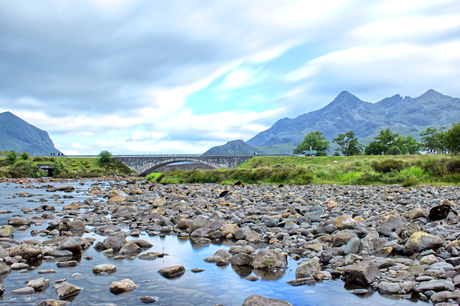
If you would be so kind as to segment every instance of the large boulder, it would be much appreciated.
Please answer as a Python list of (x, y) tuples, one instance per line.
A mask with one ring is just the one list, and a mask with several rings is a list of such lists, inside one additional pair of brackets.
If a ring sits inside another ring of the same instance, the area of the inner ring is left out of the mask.
[(378, 267), (373, 263), (369, 261), (363, 261), (363, 262), (345, 267), (342, 274), (345, 282), (347, 283), (351, 283), (365, 285), (371, 284), (375, 279), (380, 277), (380, 272)]
[(334, 221), (333, 225), (337, 227), (339, 230), (346, 229), (352, 229), (358, 227), (358, 223), (350, 216), (348, 215), (344, 215), (337, 217)]
[(27, 218), (18, 218), (14, 217), (16, 218), (11, 218), (8, 220), (8, 224), (10, 225), (17, 226), (22, 226), (24, 225), (29, 226), (32, 222), (32, 220)]
[(215, 252), (213, 256), (204, 258), (206, 259), (203, 260), (210, 263), (214, 263), (220, 260), (228, 261), (229, 260), (233, 257), (232, 256), (226, 249), (219, 249), (219, 250)]
[(286, 301), (279, 299), (277, 299), (269, 298), (257, 295), (252, 295), (247, 298), (243, 302), (242, 306), (292, 306), (292, 304), (291, 304)]
[(357, 235), (354, 231), (350, 230), (340, 230), (335, 236), (333, 240), (332, 246), (334, 247), (338, 247), (347, 244), (350, 239), (354, 237), (357, 237)]
[(11, 272), (11, 268), (9, 266), (2, 262), (0, 262), (0, 275), (7, 274)]
[(65, 298), (79, 294), (82, 289), (76, 286), (66, 282), (63, 282), (54, 286), (56, 293), (59, 299), (65, 299)]
[(234, 255), (231, 259), (231, 264), (237, 266), (252, 266), (253, 256), (243, 253), (240, 254)]
[(400, 234), (404, 227), (404, 223), (399, 217), (392, 215), (391, 215), (382, 223), (378, 230), (378, 233), (385, 236), (389, 236), (393, 233)]
[(296, 279), (300, 278), (304, 278), (315, 275), (321, 271), (321, 267), (317, 260), (313, 259), (311, 259), (303, 263), (297, 267), (295, 271)]
[(210, 227), (210, 223), (209, 220), (202, 217), (198, 217), (194, 219), (193, 218), (191, 229), (190, 227), (191, 232), (192, 232), (199, 228), (204, 227)]
[(281, 269), (286, 267), (287, 263), (286, 259), (280, 252), (270, 249), (263, 249), (255, 254), (253, 262), (253, 267), (256, 269), (270, 269), (268, 270), (277, 269)]
[(5, 249), (5, 250), (9, 255), (11, 257), (20, 256), (24, 259), (29, 260), (35, 258), (39, 255), (43, 253), (40, 247), (26, 244), (22, 244)]
[(222, 231), (224, 236), (228, 236), (226, 235), (231, 234), (233, 235), (239, 228), (237, 224), (224, 224), (220, 229), (220, 231)]
[(428, 249), (436, 249), (442, 246), (444, 242), (444, 239), (438, 236), (436, 236), (423, 232), (414, 232), (410, 237), (406, 243), (403, 248), (403, 253), (406, 255), (411, 255), (422, 251)]
[(31, 287), (36, 291), (40, 291), (49, 286), (51, 280), (43, 278), (39, 278), (37, 279), (28, 281), (27, 286), (27, 287)]
[(14, 232), (14, 228), (10, 225), (2, 225), (4, 226), (0, 226), (0, 237), (7, 237), (11, 236)]
[(73, 254), (77, 254), (81, 253), (82, 249), (81, 245), (76, 241), (72, 238), (65, 238), (59, 245), (57, 249), (58, 250), (66, 250), (72, 252)]
[(121, 249), (127, 242), (126, 238), (122, 235), (117, 235), (113, 236), (110, 236), (104, 239), (103, 243), (103, 247), (106, 249)]
[(84, 230), (86, 226), (84, 221), (80, 220), (74, 220), (76, 221), (72, 221), (68, 224), (71, 231), (82, 231)]
[(122, 279), (124, 280), (116, 281), (112, 282), (109, 289), (110, 291), (115, 293), (120, 292), (131, 291), (137, 288), (138, 287), (132, 280), (128, 279)]
[(159, 274), (167, 278), (174, 278), (183, 275), (185, 272), (185, 267), (184, 267), (180, 265), (174, 265), (176, 266), (171, 266), (163, 268), (157, 271)]
[(95, 266), (92, 270), (94, 274), (107, 273), (112, 273), (116, 272), (117, 269), (115, 265), (109, 264), (102, 264)]
[(122, 255), (128, 254), (137, 253), (141, 252), (142, 250), (138, 245), (132, 242), (128, 242), (120, 249), (119, 254)]

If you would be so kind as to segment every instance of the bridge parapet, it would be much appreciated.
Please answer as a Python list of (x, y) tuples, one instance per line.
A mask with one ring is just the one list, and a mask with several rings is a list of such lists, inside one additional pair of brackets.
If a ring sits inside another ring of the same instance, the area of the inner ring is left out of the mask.
[(183, 162), (195, 162), (204, 164), (213, 168), (229, 168), (231, 169), (236, 167), (240, 164), (254, 157), (254, 155), (202, 155), (194, 154), (190, 155), (180, 154), (163, 154), (159, 155), (139, 155), (135, 156), (131, 155), (115, 155), (113, 157), (136, 171), (137, 174), (142, 176), (154, 171), (163, 166), (174, 163)]

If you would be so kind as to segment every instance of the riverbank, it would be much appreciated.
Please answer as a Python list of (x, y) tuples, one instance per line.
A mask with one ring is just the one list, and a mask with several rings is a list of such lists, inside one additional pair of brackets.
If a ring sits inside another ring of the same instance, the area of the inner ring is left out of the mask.
[(154, 173), (148, 176), (147, 180), (154, 182), (169, 183), (210, 183), (231, 184), (237, 181), (247, 184), (292, 184), (296, 185), (311, 184), (377, 185), (390, 184), (398, 184), (408, 187), (420, 184), (441, 185), (454, 185), (460, 183), (460, 157), (452, 157), (448, 155), (401, 155), (399, 156), (354, 156), (346, 157), (342, 156), (306, 157), (255, 157), (233, 169), (203, 170), (196, 170), (190, 171), (178, 170), (161, 173)]
[[(245, 299), (256, 294), (284, 300), (294, 305), (392, 304), (384, 296), (390, 296), (397, 305), (408, 305), (418, 300), (455, 304), (459, 293), (455, 288), (460, 282), (457, 272), (460, 268), (459, 217), (453, 213), (447, 214), (445, 219), (434, 221), (428, 218), (430, 209), (442, 203), (452, 205), (454, 210), (460, 205), (460, 190), (458, 186), (405, 188), (398, 186), (294, 185), (281, 187), (272, 185), (226, 186), (214, 184), (160, 185), (133, 180), (128, 183), (119, 178), (115, 181), (69, 180), (56, 181), (38, 180), (7, 180), (0, 185), (2, 234), (0, 254), (3, 261), (1, 268), (5, 290), (1, 303), (9, 304), (14, 300), (33, 305), (45, 299), (66, 300), (78, 305), (88, 305), (100, 303), (119, 304), (143, 304), (141, 297), (149, 296), (158, 305), (242, 305)], [(127, 278), (135, 284), (121, 296), (109, 291), (111, 284)], [(25, 281), (39, 280), (46, 283), (51, 282), (45, 287), (26, 287)], [(172, 266), (176, 267), (166, 277), (155, 272)], [(109, 264), (108, 271), (92, 271), (101, 264)], [(65, 287), (49, 288), (67, 278)], [(183, 254), (189, 245), (193, 247), (193, 253)]]
[[(58, 178), (91, 178), (118, 175), (116, 176), (127, 176), (133, 173), (131, 169), (122, 163), (114, 159), (101, 164), (97, 158), (79, 158), (57, 157), (30, 157), (26, 160), (18, 159), (15, 161), (10, 161), (5, 157), (0, 157), (0, 178), (36, 178), (48, 176)], [(51, 169), (43, 171), (36, 165), (46, 165)]]

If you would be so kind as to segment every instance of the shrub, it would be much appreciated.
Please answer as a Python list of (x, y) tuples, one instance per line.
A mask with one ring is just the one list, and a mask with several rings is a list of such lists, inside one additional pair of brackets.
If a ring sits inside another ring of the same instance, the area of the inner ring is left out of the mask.
[(11, 150), (7, 155), (7, 160), (11, 162), (15, 162), (17, 159), (17, 153), (13, 150)]
[(39, 170), (32, 162), (23, 160), (19, 160), (21, 161), (16, 162), (8, 171), (10, 177), (15, 178), (30, 178), (28, 177), (34, 178), (39, 176)]
[(415, 178), (410, 178), (412, 179), (408, 179), (404, 181), (401, 185), (403, 187), (409, 187), (416, 186), (419, 182), (419, 180)]
[(396, 146), (393, 146), (388, 149), (387, 155), (401, 155), (401, 150), (400, 148)]
[(24, 160), (28, 160), (30, 158), (29, 154), (25, 151), (21, 153), (21, 159)]
[(64, 170), (64, 166), (60, 160), (58, 160), (53, 166), (52, 172), (53, 170), (53, 176), (55, 177), (59, 177), (59, 176)]
[(104, 150), (100, 152), (98, 156), (98, 161), (99, 165), (102, 165), (110, 162), (111, 160), (112, 162), (112, 153), (106, 150)]
[(371, 166), (376, 172), (383, 173), (387, 173), (393, 171), (397, 171), (397, 172), (401, 171), (404, 167), (405, 166), (403, 161), (399, 160), (392, 159), (388, 159), (380, 162), (376, 161), (374, 161)]

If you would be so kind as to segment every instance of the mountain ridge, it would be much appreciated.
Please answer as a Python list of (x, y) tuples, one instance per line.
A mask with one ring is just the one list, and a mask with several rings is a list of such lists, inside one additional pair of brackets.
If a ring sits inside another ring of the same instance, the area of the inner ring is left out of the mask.
[(17, 152), (21, 152), (25, 151), (31, 155), (49, 155), (52, 153), (61, 153), (55, 147), (47, 132), (40, 129), (28, 123), (19, 117), (8, 111), (6, 112), (0, 113), (0, 151), (7, 151), (14, 150)]
[(444, 95), (431, 89), (418, 97), (414, 98), (397, 94), (375, 103), (365, 102), (347, 91), (343, 91), (331, 102), (320, 109), (299, 115), (295, 118), (284, 118), (277, 121), (273, 126), (249, 139), (246, 143), (252, 146), (268, 146), (294, 142), (303, 140), (306, 134), (313, 131), (322, 131), (329, 141), (341, 134), (353, 130), (358, 138), (363, 138), (377, 135), (380, 130), (390, 128), (404, 134), (419, 132), (431, 126), (446, 126), (452, 123), (460, 121), (460, 99)]

